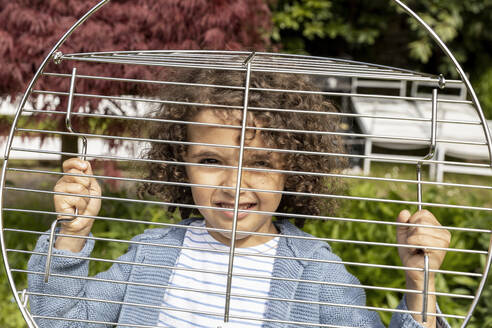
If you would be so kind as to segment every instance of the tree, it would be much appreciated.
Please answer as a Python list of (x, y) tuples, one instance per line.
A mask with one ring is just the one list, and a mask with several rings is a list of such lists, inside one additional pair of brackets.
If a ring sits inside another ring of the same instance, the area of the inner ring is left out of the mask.
[[(413, 18), (407, 15), (391, 0), (360, 1), (355, 0), (278, 0), (272, 7), (274, 25), (273, 38), (283, 46), (286, 52), (304, 52), (313, 55), (350, 58), (363, 61), (413, 69), (431, 73), (441, 73), (456, 78), (457, 73), (448, 59)], [(492, 85), (489, 80), (492, 75), (492, 36), (487, 27), (492, 24), (492, 0), (473, 0), (469, 1), (451, 0), (408, 0), (404, 3), (414, 10), (432, 27), (448, 46), (470, 76), (487, 117), (492, 119)]]
[[(113, 0), (77, 29), (60, 49), (63, 53), (121, 50), (174, 49), (211, 49), (244, 50), (250, 49), (263, 50), (270, 46), (269, 35), (271, 28), (271, 16), (268, 6), (261, 0), (237, 0), (233, 1), (219, 0), (210, 1), (204, 0), (183, 1), (177, 0), (156, 1), (152, 0)], [(0, 56), (3, 60), (0, 70), (0, 96), (9, 94), (14, 97), (23, 92), (40, 64), (51, 48), (76, 20), (97, 3), (97, 1), (71, 0), (62, 1), (52, 0), (0, 0)], [(96, 66), (77, 62), (77, 67), (89, 74), (145, 79), (152, 75), (152, 69), (144, 67), (108, 65)], [(96, 88), (100, 94), (134, 94), (137, 90), (128, 84), (110, 85), (103, 81), (81, 81), (77, 85), (78, 92), (87, 92)], [(69, 79), (52, 78), (39, 80), (36, 87), (43, 90), (69, 90)], [(75, 99), (74, 109), (82, 105), (87, 106), (91, 112), (97, 108), (98, 100), (92, 100), (86, 104), (87, 100)], [(76, 142), (67, 143), (65, 137), (63, 151), (76, 152)], [(58, 110), (64, 111), (66, 107), (66, 97), (62, 97)], [(47, 118), (42, 115), (35, 115), (32, 119), (39, 121)], [(64, 126), (64, 117), (57, 115), (60, 127)], [(74, 127), (85, 124), (74, 119)], [(121, 125), (115, 124), (108, 129), (120, 129)], [(61, 64), (67, 69), (73, 64), (65, 62)]]

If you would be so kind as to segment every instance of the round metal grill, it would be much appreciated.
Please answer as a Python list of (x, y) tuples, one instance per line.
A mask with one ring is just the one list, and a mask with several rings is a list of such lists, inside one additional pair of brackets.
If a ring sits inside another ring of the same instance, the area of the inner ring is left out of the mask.
[[(229, 256), (227, 272), (211, 272), (225, 277), (226, 285), (222, 291), (199, 290), (205, 300), (212, 294), (224, 297), (224, 308), (211, 313), (179, 307), (166, 308), (176, 315), (187, 312), (214, 317), (228, 325), (234, 322), (263, 322), (267, 325), (318, 327), (351, 327), (342, 322), (338, 325), (278, 318), (259, 318), (230, 312), (230, 303), (233, 298), (262, 299), (271, 303), (303, 304), (310, 301), (295, 298), (285, 300), (271, 292), (264, 297), (233, 293), (235, 258), (246, 255), (236, 245), (236, 236), (276, 237), (272, 233), (241, 231), (237, 224), (246, 215), (273, 216), (277, 219), (307, 220), (306, 229), (314, 236), (282, 234), (279, 238), (328, 242), (343, 258), (334, 260), (257, 254), (257, 258), (272, 258), (276, 262), (341, 264), (361, 280), (361, 284), (271, 277), (271, 287), (287, 282), (311, 285), (319, 289), (326, 285), (364, 290), (369, 300), (367, 305), (354, 305), (331, 301), (318, 304), (322, 306), (374, 310), (387, 317), (394, 313), (420, 314), (425, 318), (439, 316), (458, 328), (468, 324), (484, 287), (490, 264), (490, 229), (485, 219), (492, 212), (490, 183), (479, 177), (492, 175), (491, 162), (492, 146), (489, 128), (469, 82), (455, 61), (462, 78), (458, 80), (396, 68), (338, 59), (254, 52), (198, 51), (130, 51), (64, 54), (57, 50), (72, 31), (102, 5), (103, 1), (84, 17), (61, 39), (41, 66), (21, 101), (7, 144), (1, 180), (1, 247), (8, 278), (18, 305), (30, 328), (66, 323), (83, 326), (91, 324), (148, 327), (75, 316), (70, 312), (46, 314), (32, 313), (28, 301), (33, 297), (54, 298), (68, 302), (103, 303), (131, 308), (167, 310), (163, 305), (129, 302), (125, 299), (100, 299), (66, 293), (42, 292), (27, 289), (27, 275), (46, 281), (83, 280), (93, 283), (112, 283), (117, 287), (166, 289), (165, 285), (150, 285), (137, 281), (108, 281), (98, 276), (76, 276), (52, 269), (57, 257), (90, 261), (91, 274), (117, 264), (131, 267), (154, 266), (158, 269), (194, 272), (202, 269), (164, 266), (136, 260), (116, 259), (126, 247), (151, 246), (171, 252), (186, 246), (121, 239), (126, 230), (142, 231), (147, 227), (186, 229), (177, 222), (185, 215), (196, 216), (199, 211), (231, 212), (231, 244), (228, 249), (215, 251)], [(63, 176), (84, 176), (51, 167), (25, 167), (14, 159), (25, 154), (57, 159), (63, 156), (84, 158), (93, 164), (94, 176), (104, 188), (102, 196), (82, 196), (102, 199), (103, 211), (98, 216), (58, 213), (48, 206), (54, 195), (72, 195), (53, 191), (54, 182)], [(52, 247), (62, 220), (79, 216), (91, 218), (113, 228), (80, 238), (96, 241), (100, 256), (55, 253)], [(231, 207), (172, 202), (155, 197), (139, 197), (137, 190), (141, 185), (168, 188), (178, 192), (192, 188), (204, 190), (224, 190), (235, 197)], [(338, 204), (339, 212), (324, 210), (317, 214), (255, 209), (240, 203), (240, 195), (248, 193), (295, 200), (320, 199), (329, 204)], [(244, 184), (245, 176), (273, 174), (323, 180), (346, 188), (332, 188), (330, 192), (311, 192), (301, 189), (277, 190)], [(226, 185), (198, 184), (176, 179), (156, 179), (148, 176), (148, 167), (187, 167), (230, 173), (234, 183)], [(203, 147), (238, 155), (235, 163), (210, 161), (172, 161), (148, 155), (154, 144), (181, 147)], [(189, 130), (210, 127), (239, 132), (237, 143), (154, 138), (149, 131), (156, 128), (171, 129), (183, 125)], [(451, 246), (444, 248), (400, 244), (395, 239), (396, 227), (447, 229), (453, 236)], [(441, 249), (447, 252), (447, 259), (439, 270), (430, 269), (427, 260), (422, 267), (406, 267), (391, 261), (398, 248)], [(88, 74), (84, 72), (85, 65), (155, 66), (155, 76), (147, 80)], [(265, 134), (281, 140), (284, 136), (329, 139), (339, 151), (331, 152), (290, 145), (255, 144), (250, 141)], [(397, 310), (393, 301), (403, 294), (436, 295), (442, 313), (429, 312), (425, 300), (421, 311)], [(211, 110), (236, 119), (222, 122), (179, 120), (158, 114), (178, 107), (196, 111)], [(397, 208), (416, 210), (425, 208), (436, 214), (442, 227), (396, 222)], [(128, 84), (143, 92), (138, 96), (77, 91), (77, 83)], [(271, 115), (337, 122), (320, 130), (301, 129), (304, 125), (263, 124), (259, 118)], [(436, 273), (436, 291), (407, 289), (393, 282), (402, 282), (407, 271), (423, 271), (427, 285), (429, 273)], [(263, 98), (295, 97), (301, 104), (311, 98), (337, 105), (319, 110), (308, 106), (272, 107), (262, 103)], [(56, 121), (60, 116), (66, 119), (66, 128), (33, 129), (22, 117), (41, 114)], [(279, 158), (327, 158), (323, 163), (332, 163), (332, 168), (295, 165), (288, 168), (270, 162)], [(37, 89), (35, 84), (44, 79), (70, 80), (70, 89)], [(289, 88), (289, 84), (260, 85), (257, 79), (274, 80), (274, 75), (286, 80), (305, 80), (303, 89)], [(74, 136), (79, 139), (80, 153), (59, 151), (62, 136)], [(215, 84), (206, 79), (212, 75), (236, 76), (239, 84)], [(66, 108), (39, 109), (30, 105), (40, 98), (50, 102), (67, 104)], [(241, 96), (239, 103), (222, 96), (223, 102), (198, 96), (207, 92)], [(483, 269), (463, 270), (454, 258), (464, 261), (480, 259)], [(46, 266), (39, 270), (28, 269), (27, 262), (32, 255), (44, 258)], [(47, 236), (50, 245), (46, 252), (35, 252), (34, 241), (41, 236)], [(96, 112), (72, 106), (86, 101), (103, 103)], [(389, 271), (396, 281), (365, 282), (367, 275), (386, 276)], [(39, 195), (40, 205), (28, 208), (21, 200), (33, 194)], [(454, 314), (446, 311), (447, 302), (461, 303), (463, 311)], [(14, 247), (16, 238), (33, 240), (26, 249)], [(468, 203), (465, 195), (474, 194), (485, 200), (479, 205)], [(370, 262), (359, 260), (363, 253), (381, 254)], [(108, 134), (103, 126), (120, 123), (121, 129)], [(371, 299), (385, 299), (385, 306), (372, 306)], [(227, 233), (220, 229), (201, 227), (193, 230)], [(110, 189), (116, 184), (128, 191), (123, 194)], [(447, 282), (459, 282), (461, 287), (450, 290)], [(356, 217), (343, 215), (356, 208), (360, 209)], [(71, 70), (63, 70), (59, 62), (70, 62)], [(454, 59), (445, 46), (437, 39), (444, 51)], [(197, 93), (196, 99), (181, 96)], [(193, 75), (193, 82), (180, 78)], [(121, 209), (132, 208), (138, 215)], [(396, 0), (408, 13), (414, 13)], [(256, 156), (260, 159), (253, 163), (249, 159)], [(259, 275), (250, 279), (266, 279)]]

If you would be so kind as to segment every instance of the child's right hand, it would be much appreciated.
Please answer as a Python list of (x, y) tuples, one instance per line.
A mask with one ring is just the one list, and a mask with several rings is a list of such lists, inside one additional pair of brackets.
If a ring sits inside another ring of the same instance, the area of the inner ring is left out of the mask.
[[(88, 176), (70, 176), (66, 175), (59, 179), (54, 188), (54, 192), (99, 196), (101, 195), (101, 189), (95, 178), (92, 177), (92, 171), (90, 163), (77, 158), (72, 158), (67, 160), (63, 164), (63, 171), (66, 173), (83, 174)], [(56, 212), (60, 213), (75, 214), (76, 208), (79, 215), (85, 215), (94, 216), (98, 214), (101, 206), (101, 202), (100, 198), (85, 198), (77, 196), (59, 195), (54, 195), (54, 203)], [(61, 222), (61, 228), (60, 233), (82, 236), (86, 236), (90, 233), (94, 220), (88, 218), (58, 215), (60, 219), (69, 219), (70, 221)], [(81, 250), (85, 243), (84, 239), (77, 238), (59, 237), (54, 244), (57, 249), (63, 249), (77, 252)]]

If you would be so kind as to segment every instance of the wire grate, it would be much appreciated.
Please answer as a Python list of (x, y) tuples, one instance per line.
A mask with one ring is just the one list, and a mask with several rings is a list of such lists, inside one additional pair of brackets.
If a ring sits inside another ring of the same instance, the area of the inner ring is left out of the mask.
[[(66, 325), (157, 327), (155, 323), (131, 322), (128, 316), (155, 317), (155, 313), (205, 317), (213, 327), (249, 324), (253, 326), (360, 327), (362, 323), (323, 321), (302, 315), (260, 316), (237, 311), (238, 305), (248, 300), (259, 302), (266, 308), (309, 309), (339, 313), (366, 313), (377, 310), (383, 317), (421, 315), (424, 321), (438, 317), (455, 327), (467, 325), (482, 291), (490, 264), (490, 229), (485, 219), (492, 210), (490, 184), (486, 178), (450, 179), (448, 173), (492, 175), (490, 130), (467, 79), (449, 80), (441, 76), (347, 60), (255, 52), (193, 51), (119, 51), (71, 54), (55, 53), (44, 62), (21, 102), (7, 145), (1, 180), (2, 253), (16, 301), (30, 327), (56, 327)], [(87, 175), (75, 170), (64, 172), (54, 167), (25, 167), (14, 159), (20, 154), (84, 158), (94, 166), (93, 178), (106, 187), (102, 194), (52, 189), (57, 179), (84, 179)], [(143, 79), (88, 74), (83, 69), (99, 65), (153, 67), (154, 76)], [(397, 229), (420, 230), (438, 238), (444, 230), (452, 232), (451, 245), (405, 244), (395, 239)], [(425, 254), (443, 250), (448, 254), (442, 268), (432, 268), (427, 254), (423, 263), (415, 266), (393, 262), (397, 252), (406, 249)], [(190, 231), (229, 240), (229, 247), (208, 249), (165, 238), (168, 230), (183, 237)], [(74, 209), (61, 212), (49, 206), (55, 197), (103, 201), (102, 213), (81, 213)], [(91, 220), (109, 229), (89, 235), (74, 236), (54, 229), (65, 224), (57, 218)], [(416, 210), (424, 207), (435, 213), (442, 225), (395, 221), (397, 208)], [(310, 298), (283, 292), (295, 285), (319, 293), (336, 290), (368, 298), (368, 303), (336, 298)], [(279, 266), (286, 268), (329, 268), (335, 272), (343, 267), (362, 280), (345, 279), (323, 272), (303, 276), (275, 275)], [(226, 257), (226, 271), (213, 267), (188, 267), (176, 259), (181, 254)], [(189, 308), (164, 302), (174, 291), (179, 295), (195, 295), (204, 300), (223, 299), (223, 306)], [(224, 283), (222, 288), (172, 284), (174, 275), (212, 275)], [(81, 241), (84, 246), (96, 244), (96, 254), (61, 252), (51, 248), (56, 237)], [(123, 83), (142, 91), (139, 96), (77, 91), (79, 85), (116, 86)], [(309, 248), (328, 242), (341, 256), (324, 256), (306, 250), (289, 253), (280, 250), (282, 243)], [(236, 261), (242, 259), (259, 263), (270, 261), (274, 275), (237, 270)], [(308, 220), (307, 234), (265, 224), (271, 216), (279, 222)], [(278, 240), (276, 253), (251, 253), (242, 247), (249, 241), (260, 245), (267, 240)], [(419, 310), (395, 307), (392, 298), (404, 295), (416, 295), (423, 301)], [(237, 289), (238, 278), (269, 285), (269, 292), (262, 295)], [(60, 150), (59, 143), (42, 142), (67, 137), (78, 138), (80, 152)], [(176, 218), (201, 215), (216, 219), (206, 226), (182, 225)], [(67, 123), (40, 128), (21, 118), (21, 113)], [(70, 89), (45, 90), (36, 86), (49, 79), (70, 80)], [(404, 287), (405, 273), (424, 273), (423, 288)], [(57, 108), (38, 108), (30, 106), (40, 96), (60, 100)], [(88, 263), (91, 274), (59, 269), (63, 263)], [(122, 238), (128, 230), (142, 231), (147, 227), (158, 228), (132, 240)], [(79, 286), (92, 286), (95, 292), (67, 292), (67, 281)], [(80, 316), (77, 303), (104, 312)], [(428, 295), (445, 305), (439, 311), (429, 310)], [(449, 301), (467, 310), (452, 314), (445, 310)], [(39, 205), (28, 208), (18, 200), (38, 197)], [(115, 268), (143, 275), (131, 280), (131, 274), (112, 276)], [(482, 268), (456, 265), (456, 260), (482, 263)], [(110, 285), (121, 297), (97, 292)], [(17, 246), (15, 239), (33, 240), (26, 249)], [(144, 279), (145, 272), (160, 272), (154, 282)], [(125, 248), (141, 250), (133, 258), (123, 254)], [(368, 275), (395, 276), (395, 280), (369, 279)], [(269, 227), (248, 226), (248, 217)], [(436, 290), (429, 288), (429, 277), (436, 275)], [(371, 182), (370, 192), (353, 187)], [(128, 192), (116, 193), (110, 187), (117, 184)], [(143, 290), (149, 298), (128, 297)], [(388, 300), (384, 306), (371, 302), (371, 298)], [(156, 256), (175, 256), (175, 261), (158, 260)], [(67, 311), (47, 311), (54, 303)], [(474, 203), (466, 195), (472, 194), (485, 201)], [(39, 237), (48, 247), (33, 247)], [(363, 253), (380, 254), (369, 262)], [(47, 266), (26, 266), (29, 259)], [(39, 146), (24, 141), (35, 138), (41, 140)], [(199, 201), (208, 192), (214, 201)], [(26, 279), (36, 282), (27, 289)], [(216, 131), (215, 137), (208, 137), (207, 131)], [(111, 267), (108, 274), (95, 274)], [(338, 203), (339, 213), (330, 211)], [(117, 309), (118, 315), (106, 315)]]

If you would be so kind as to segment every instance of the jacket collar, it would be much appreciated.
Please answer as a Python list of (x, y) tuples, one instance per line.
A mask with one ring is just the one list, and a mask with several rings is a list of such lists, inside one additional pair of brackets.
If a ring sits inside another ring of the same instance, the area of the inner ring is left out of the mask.
[[(135, 256), (135, 262), (149, 264), (152, 266), (133, 266), (130, 276), (131, 281), (148, 285), (148, 287), (144, 286), (129, 285), (125, 294), (125, 303), (137, 303), (150, 305), (151, 307), (128, 306), (124, 305), (121, 310), (119, 322), (126, 323), (137, 323), (152, 326), (158, 322), (159, 312), (158, 306), (161, 306), (164, 298), (165, 288), (155, 288), (150, 285), (168, 286), (172, 272), (171, 268), (175, 266), (180, 253), (184, 238), (187, 229), (178, 227), (173, 227), (168, 229), (152, 229), (146, 230), (141, 241), (150, 240), (154, 243), (165, 245), (170, 247), (147, 246), (141, 247), (140, 246)], [(189, 225), (193, 220), (183, 220), (179, 225)], [(162, 268), (154, 268), (153, 265), (158, 266)]]
[[(295, 299), (296, 293), (298, 289), (299, 281), (302, 277), (306, 266), (308, 265), (308, 261), (291, 259), (292, 257), (299, 258), (312, 258), (314, 253), (322, 247), (327, 247), (327, 244), (323, 242), (310, 240), (312, 236), (303, 232), (286, 220), (276, 221), (276, 225), (281, 234), (273, 270), (269, 294), (269, 299), (266, 305), (265, 315), (265, 319), (276, 320), (285, 320), (290, 317), (294, 302), (285, 301)], [(280, 328), (285, 327), (285, 324), (273, 322), (265, 322), (263, 327), (268, 328)], [(283, 279), (276, 279), (272, 277), (281, 277)]]
[[(280, 238), (277, 251), (277, 257), (274, 262), (272, 277), (279, 277), (283, 279), (271, 279), (269, 298), (266, 305), (265, 318), (273, 320), (284, 320), (289, 317), (293, 302), (281, 301), (287, 299), (294, 299), (298, 285), (298, 281), (301, 277), (304, 269), (308, 262), (301, 260), (293, 260), (292, 257), (299, 258), (311, 258), (320, 247), (327, 247), (326, 243), (310, 240), (311, 235), (301, 231), (287, 220), (279, 220), (274, 222), (280, 233)], [(136, 270), (132, 274), (132, 281), (164, 286), (168, 285), (172, 272), (171, 268), (175, 266), (181, 250), (179, 247), (183, 245), (184, 237), (187, 229), (178, 227), (167, 229), (153, 229), (146, 231), (146, 236), (155, 242), (172, 247), (150, 247), (136, 256), (141, 258), (137, 260), (145, 263), (159, 265), (165, 265), (170, 267), (157, 270), (145, 267), (134, 266)], [(157, 307), (161, 305), (165, 292), (165, 288), (139, 287), (130, 285), (126, 294), (125, 301), (130, 302), (135, 301), (135, 297), (145, 295), (146, 300), (142, 302)], [(142, 324), (154, 325), (158, 320), (159, 312), (157, 308), (128, 307), (123, 306), (120, 318), (124, 322), (132, 322), (136, 318), (143, 320)], [(265, 322), (264, 328), (282, 328), (284, 324)], [(196, 219), (185, 219), (179, 225), (188, 225)], [(289, 236), (302, 238), (288, 238)]]
[[(283, 219), (276, 222), (276, 226), (282, 236), (286, 236), (280, 240), (285, 242), (285, 246), (289, 248), (292, 253), (291, 257), (292, 256), (300, 259), (305, 258), (312, 258), (315, 253), (321, 248), (326, 248), (331, 251), (330, 246), (325, 242), (317, 240), (312, 240), (313, 236), (309, 234), (302, 231), (294, 225), (287, 220)], [(300, 260), (298, 261), (304, 266), (308, 265), (308, 261)], [(289, 238), (290, 235), (293, 238)]]

